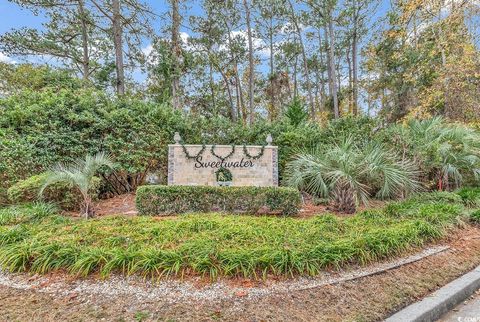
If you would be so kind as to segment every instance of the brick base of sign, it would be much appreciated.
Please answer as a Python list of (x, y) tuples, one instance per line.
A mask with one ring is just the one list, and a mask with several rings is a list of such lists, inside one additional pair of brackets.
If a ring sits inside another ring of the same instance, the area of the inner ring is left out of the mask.
[(279, 150), (275, 149), (273, 150), (272, 151), (272, 175), (273, 185), (278, 186), (279, 182), (278, 173), (278, 151)]
[(168, 150), (168, 184), (170, 185), (174, 184), (174, 169), (175, 169), (174, 165), (175, 161), (174, 156), (174, 147), (169, 145)]
[[(278, 147), (274, 146), (265, 146), (263, 155), (257, 159), (246, 156), (242, 145), (235, 146), (235, 151), (231, 156), (222, 161), (220, 157), (228, 156), (232, 150), (232, 146), (226, 145), (221, 145), (215, 146), (214, 151), (216, 156), (211, 153), (211, 145), (207, 145), (203, 153), (197, 159), (189, 159), (185, 154), (182, 145), (178, 144), (169, 145), (168, 180), (168, 185), (195, 185), (216, 186), (220, 185), (217, 181), (216, 172), (221, 168), (226, 168), (231, 172), (232, 176), (231, 186), (278, 186)], [(185, 145), (189, 155), (194, 157), (202, 149), (202, 145)], [(250, 156), (257, 156), (261, 151), (263, 146), (247, 146), (247, 151)]]

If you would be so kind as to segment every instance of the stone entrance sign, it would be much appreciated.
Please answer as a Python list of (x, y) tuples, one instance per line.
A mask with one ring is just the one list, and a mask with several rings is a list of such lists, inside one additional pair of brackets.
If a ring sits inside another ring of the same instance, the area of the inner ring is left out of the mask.
[(263, 146), (223, 145), (186, 145), (180, 144), (181, 139), (177, 132), (175, 135), (175, 144), (168, 145), (168, 185), (196, 185), (219, 186), (278, 186), (278, 147), (271, 145), (272, 141), (270, 134), (267, 138), (267, 144)]

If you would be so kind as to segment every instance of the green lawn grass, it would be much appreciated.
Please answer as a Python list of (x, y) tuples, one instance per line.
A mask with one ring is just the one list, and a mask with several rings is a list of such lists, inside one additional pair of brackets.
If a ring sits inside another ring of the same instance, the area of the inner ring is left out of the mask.
[(321, 215), (306, 219), (279, 217), (259, 217), (235, 215), (205, 214), (184, 215), (173, 218), (160, 219), (149, 217), (125, 217), (121, 216), (105, 217), (88, 220), (62, 217), (51, 206), (43, 204), (20, 206), (0, 209), (0, 264), (2, 268), (11, 271), (27, 271), (42, 273), (60, 269), (83, 276), (97, 272), (104, 276), (114, 272), (148, 275), (159, 277), (167, 275), (200, 274), (212, 277), (238, 275), (260, 279), (268, 274), (283, 275), (314, 275), (328, 267), (339, 267), (353, 263), (363, 264), (394, 255), (444, 236), (466, 212), (461, 199), (454, 193), (426, 194), (404, 202), (392, 203), (382, 210), (364, 211), (352, 217), (342, 218), (331, 215)]

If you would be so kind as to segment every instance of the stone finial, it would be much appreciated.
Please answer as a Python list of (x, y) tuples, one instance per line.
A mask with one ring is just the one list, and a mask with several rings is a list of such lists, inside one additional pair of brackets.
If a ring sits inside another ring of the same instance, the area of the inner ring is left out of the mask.
[(273, 140), (271, 134), (268, 134), (266, 140), (268, 146), (270, 146), (272, 144)]
[(181, 138), (180, 134), (178, 133), (180, 132), (175, 132), (174, 137), (175, 144), (180, 144)]

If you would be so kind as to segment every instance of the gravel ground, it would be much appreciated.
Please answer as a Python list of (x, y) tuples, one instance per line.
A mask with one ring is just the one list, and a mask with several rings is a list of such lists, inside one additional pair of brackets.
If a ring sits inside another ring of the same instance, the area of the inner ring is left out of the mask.
[(445, 284), (480, 263), (480, 229), (468, 226), (442, 242), (442, 246), (433, 246), (407, 257), (364, 268), (359, 268), (346, 272), (327, 273), (316, 278), (301, 278), (279, 281), (259, 282), (244, 280), (224, 280), (212, 284), (200, 279), (182, 282), (177, 280), (148, 281), (137, 277), (113, 276), (106, 280), (85, 279), (79, 280), (69, 276), (57, 274), (46, 276), (30, 276), (23, 274), (0, 273), (0, 321), (91, 321), (95, 320), (116, 321), (138, 321), (142, 320), (161, 321), (309, 321), (378, 320)]
[(234, 298), (243, 297), (247, 300), (254, 300), (260, 297), (309, 289), (343, 282), (383, 272), (424, 258), (447, 250), (449, 246), (434, 246), (426, 249), (413, 255), (371, 266), (354, 270), (323, 274), (314, 278), (301, 278), (265, 283), (261, 285), (248, 287), (231, 285), (228, 280), (220, 281), (201, 286), (196, 286), (202, 281), (198, 278), (194, 281), (165, 280), (155, 281), (143, 279), (137, 276), (126, 277), (114, 275), (103, 281), (92, 278), (71, 280), (64, 276), (45, 277), (37, 275), (33, 276), (22, 274), (13, 274), (0, 271), (0, 285), (23, 290), (33, 289), (37, 291), (62, 297), (67, 297), (73, 294), (81, 294), (91, 296), (98, 296), (114, 298), (120, 296), (134, 297), (140, 301), (150, 301), (163, 297), (168, 304), (190, 301), (210, 301), (229, 300)]

